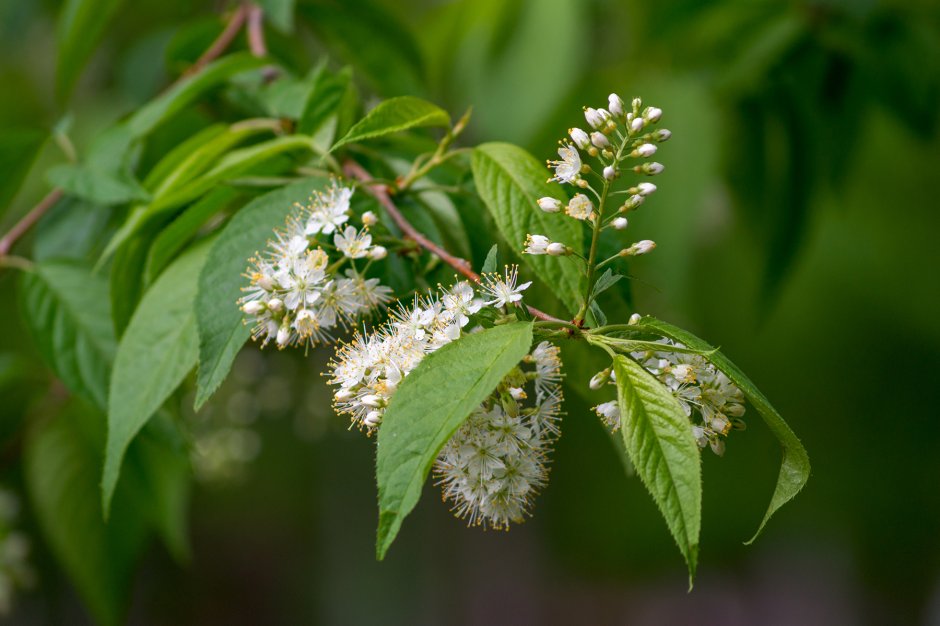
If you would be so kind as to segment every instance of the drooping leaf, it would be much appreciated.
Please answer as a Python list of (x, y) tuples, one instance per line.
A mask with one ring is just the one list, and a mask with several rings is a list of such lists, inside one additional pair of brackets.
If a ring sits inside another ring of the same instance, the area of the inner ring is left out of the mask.
[(197, 410), (203, 405), (226, 377), (236, 355), (250, 335), (250, 328), (243, 323), (243, 313), (238, 309), (237, 302), (242, 295), (241, 289), (245, 284), (242, 276), (250, 256), (261, 250), (276, 228), (282, 227), (294, 204), (306, 201), (312, 193), (326, 185), (326, 179), (310, 178), (258, 197), (240, 210), (230, 221), (218, 236), (199, 277), (199, 291), (196, 300), (196, 315), (199, 339), (199, 362), (195, 406)]
[(481, 270), (481, 274), (486, 274), (496, 272), (498, 267), (498, 244), (494, 244), (488, 252)]
[(781, 466), (776, 486), (768, 508), (755, 534), (748, 543), (753, 542), (761, 532), (768, 521), (779, 508), (796, 496), (808, 480), (811, 468), (807, 452), (793, 431), (771, 404), (767, 398), (741, 370), (725, 355), (691, 333), (655, 318), (647, 316), (643, 318), (637, 326), (638, 330), (647, 330), (681, 343), (690, 348), (707, 354), (706, 358), (729, 378), (741, 391), (758, 412), (781, 446), (783, 455)]
[(418, 127), (431, 126), (446, 126), (450, 124), (450, 115), (439, 107), (425, 100), (410, 96), (402, 96), (383, 101), (351, 128), (345, 136), (335, 143), (331, 149), (332, 152), (344, 145), (391, 134)]
[(146, 191), (131, 177), (98, 170), (86, 165), (74, 164), (62, 164), (49, 169), (46, 175), (47, 181), (53, 186), (62, 188), (67, 194), (90, 202), (103, 205), (122, 204), (135, 201), (146, 201), (149, 197)]
[(701, 518), (701, 473), (699, 449), (692, 433), (690, 423), (682, 408), (669, 389), (632, 359), (617, 354), (613, 362), (617, 380), (618, 400), (621, 416), (621, 431), (626, 449), (640, 478), (649, 491), (666, 520), (668, 527), (689, 567), (690, 583), (696, 569)]
[[(472, 160), (473, 175), (479, 192), (504, 237), (516, 251), (521, 251), (527, 234), (540, 234), (567, 245), (579, 253), (583, 250), (580, 226), (576, 221), (559, 214), (547, 214), (537, 207), (537, 199), (544, 196), (561, 196), (557, 187), (546, 183), (547, 171), (528, 152), (514, 145), (502, 143), (485, 143), (474, 149)], [(523, 261), (545, 283), (552, 286), (555, 293), (571, 314), (577, 314), (582, 302), (584, 279), (575, 258), (563, 258), (544, 256), (522, 255)]]
[(352, 77), (352, 70), (347, 67), (335, 74), (331, 74), (324, 69), (317, 74), (313, 87), (304, 106), (298, 125), (298, 132), (309, 135), (314, 135), (333, 114), (335, 114), (349, 88)]
[(56, 94), (60, 100), (66, 100), (83, 68), (91, 56), (110, 20), (121, 4), (121, 0), (66, 0), (58, 20), (56, 37), (57, 41), (56, 84)]
[(99, 275), (93, 274), (90, 269), (76, 263), (61, 261), (49, 261), (35, 265), (34, 271), (24, 275), (19, 298), (23, 317), (44, 360), (66, 387), (75, 394), (85, 397), (103, 410), (106, 406), (111, 365), (117, 347), (112, 329), (107, 282)]
[(48, 134), (38, 129), (20, 128), (0, 129), (0, 171), (4, 172), (0, 180), (0, 215), (14, 197), (20, 188)]
[(532, 323), (517, 322), (466, 335), (429, 355), (406, 377), (392, 398), (378, 433), (376, 475), (378, 484), (380, 513), (376, 549), (378, 558), (382, 559), (396, 536), (403, 520), (417, 504), (423, 484), (439, 451), (471, 412), (488, 396), (502, 379), (527, 353), (532, 342)]
[(102, 484), (102, 504), (106, 514), (119, 476), (122, 460), (130, 442), (176, 388), (195, 364), (198, 357), (198, 339), (195, 322), (194, 307), (198, 276), (208, 252), (210, 242), (203, 242), (183, 255), (167, 269), (140, 302), (119, 344), (113, 367), (108, 405), (108, 435)]

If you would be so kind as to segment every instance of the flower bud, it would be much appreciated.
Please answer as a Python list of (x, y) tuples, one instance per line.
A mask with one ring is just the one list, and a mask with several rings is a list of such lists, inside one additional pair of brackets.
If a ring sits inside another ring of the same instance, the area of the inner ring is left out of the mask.
[(537, 202), (540, 209), (548, 213), (555, 213), (561, 210), (562, 204), (558, 199), (551, 197), (541, 197)]
[(566, 256), (571, 254), (570, 249), (565, 245), (559, 242), (553, 242), (546, 247), (546, 251), (548, 255), (555, 256)]
[(547, 253), (547, 249), (551, 242), (549, 238), (543, 235), (535, 235), (529, 234), (526, 239), (524, 253), (532, 255), (543, 255)]
[(258, 273), (253, 276), (255, 284), (262, 289), (266, 291), (271, 291), (274, 287), (274, 282), (272, 278), (266, 274), (262, 274)]
[(381, 420), (381, 413), (378, 411), (370, 411), (363, 420), (364, 425), (370, 428), (376, 428), (380, 424)]
[(620, 209), (620, 212), (624, 212), (629, 211), (635, 209), (642, 204), (646, 200), (643, 196), (638, 194), (634, 194), (624, 203)]
[(640, 146), (633, 151), (633, 156), (637, 156), (646, 158), (651, 156), (656, 153), (657, 149), (657, 145), (646, 143)]
[(631, 132), (639, 132), (644, 127), (645, 123), (645, 119), (637, 117), (639, 118), (634, 118), (630, 124)]
[(609, 112), (603, 109), (595, 109), (587, 106), (584, 110), (585, 119), (592, 129), (598, 129), (604, 127), (610, 116)]
[(640, 106), (642, 106), (642, 102), (641, 98), (638, 97), (633, 99), (631, 105), (633, 109), (638, 110), (639, 110)]
[(636, 256), (646, 254), (653, 250), (656, 246), (655, 242), (648, 240), (642, 240), (635, 243), (628, 248), (621, 250), (620, 256)]
[(641, 170), (645, 173), (649, 175), (656, 175), (660, 173), (664, 170), (664, 166), (657, 162), (651, 162), (643, 165)]
[(640, 323), (641, 319), (641, 315), (637, 313), (635, 313), (630, 316), (628, 323), (630, 325), (636, 325)]
[(658, 122), (662, 115), (662, 110), (656, 107), (648, 107), (643, 111), (643, 116), (648, 122), (653, 123)]
[(672, 135), (671, 131), (667, 129), (659, 129), (654, 133), (654, 137), (656, 141), (661, 142), (667, 141)]
[(377, 408), (382, 407), (385, 403), (383, 399), (379, 396), (374, 394), (369, 394), (360, 398), (360, 402), (364, 405), (370, 407)]
[(622, 230), (628, 227), (628, 222), (627, 218), (622, 217), (618, 217), (611, 221), (611, 225), (614, 229), (618, 230)]
[(368, 211), (362, 214), (362, 221), (363, 225), (368, 226), (372, 226), (374, 225), (379, 221), (375, 213), (371, 211)]
[(346, 388), (342, 388), (334, 394), (334, 399), (339, 402), (345, 402), (351, 399), (356, 393), (350, 389)]
[(254, 300), (245, 303), (242, 307), (243, 312), (249, 315), (256, 315), (262, 312), (267, 308), (264, 302), (258, 300)]
[(641, 182), (636, 187), (637, 193), (643, 196), (647, 196), (652, 194), (657, 190), (657, 186), (655, 184), (647, 182)]
[(595, 390), (599, 389), (610, 380), (611, 369), (607, 368), (594, 375), (590, 380), (589, 385), (590, 389)]
[(523, 400), (528, 397), (524, 390), (519, 387), (510, 387), (509, 392), (511, 396), (514, 400)]
[(276, 337), (276, 342), (278, 346), (282, 348), (286, 346), (290, 338), (290, 329), (286, 326), (281, 326), (278, 330)]
[(283, 301), (278, 298), (271, 298), (267, 304), (267, 308), (272, 312), (277, 313), (283, 309)]
[(583, 130), (579, 128), (572, 128), (568, 130), (569, 135), (576, 146), (581, 149), (586, 149), (590, 144), (589, 135)]
[(380, 260), (386, 258), (387, 254), (387, 249), (382, 246), (378, 245), (371, 248), (367, 256), (372, 260)]
[(624, 112), (624, 104), (622, 100), (618, 94), (612, 93), (608, 96), (609, 111), (615, 116), (622, 116)]
[(613, 180), (617, 175), (617, 170), (612, 166), (606, 166), (603, 171), (603, 175), (605, 179), (609, 180)]
[(598, 148), (601, 149), (608, 147), (610, 144), (606, 136), (602, 133), (596, 131), (591, 133), (590, 138), (593, 145)]

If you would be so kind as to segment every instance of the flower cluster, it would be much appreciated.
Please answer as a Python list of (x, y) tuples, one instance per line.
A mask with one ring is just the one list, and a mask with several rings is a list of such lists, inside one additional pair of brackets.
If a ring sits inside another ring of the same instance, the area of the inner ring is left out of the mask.
[[(684, 349), (684, 345), (662, 338), (663, 350), (632, 352), (631, 356), (668, 388), (690, 418), (692, 431), (699, 447), (709, 446), (715, 454), (722, 455), (725, 449), (725, 439), (732, 429), (744, 430), (745, 424), (741, 419), (745, 411), (743, 394), (726, 375), (700, 355), (674, 351)], [(614, 431), (620, 427), (620, 411), (616, 402), (607, 402), (594, 407), (595, 412)], [(591, 389), (598, 389), (608, 382), (615, 382), (615, 373), (609, 369), (601, 371), (590, 380)]]
[(445, 499), (452, 501), (454, 513), (472, 525), (482, 525), (497, 529), (508, 529), (510, 523), (522, 523), (534, 496), (547, 482), (549, 456), (552, 447), (559, 434), (558, 423), (561, 400), (561, 364), (558, 347), (543, 341), (500, 384), (494, 393), (473, 412), (442, 449), (434, 465), (434, 473)]
[(340, 385), (334, 396), (337, 413), (349, 415), (353, 425), (370, 433), (378, 427), (390, 398), (400, 382), (426, 355), (459, 338), (473, 316), (484, 307), (501, 308), (519, 304), (529, 283), (518, 284), (518, 267), (507, 267), (503, 275), (494, 274), (485, 276), (479, 295), (467, 281), (458, 282), (447, 289), (439, 288), (437, 293), (415, 296), (410, 306), (399, 305), (390, 315), (389, 322), (371, 333), (357, 333), (351, 342), (341, 347), (331, 364), (331, 384)]
[[(347, 224), (350, 216), (350, 200), (354, 190), (333, 182), (330, 188), (313, 196), (306, 206), (298, 204), (283, 230), (277, 231), (266, 252), (249, 259), (251, 265), (245, 274), (250, 282), (238, 304), (253, 322), (252, 336), (264, 345), (273, 339), (280, 349), (290, 345), (314, 345), (332, 340), (332, 331), (338, 326), (344, 327), (388, 301), (392, 291), (375, 278), (366, 278), (365, 271), (372, 262), (383, 259), (388, 253), (384, 247), (374, 244), (366, 224), (360, 229)], [(357, 267), (356, 260), (366, 259), (362, 267)], [(326, 249), (335, 251), (332, 259)]]
[[(571, 218), (589, 223), (596, 227), (623, 230), (629, 225), (623, 214), (638, 208), (658, 188), (651, 182), (641, 182), (624, 190), (612, 191), (611, 186), (626, 168), (639, 175), (653, 176), (663, 172), (664, 166), (657, 162), (644, 162), (634, 165), (626, 165), (630, 159), (644, 160), (656, 154), (659, 144), (672, 136), (669, 130), (652, 128), (662, 117), (661, 109), (648, 106), (644, 108), (639, 98), (634, 99), (628, 107), (617, 94), (610, 94), (607, 108), (585, 108), (583, 113), (591, 132), (578, 128), (569, 129), (569, 138), (561, 141), (558, 153), (559, 159), (546, 162), (555, 173), (548, 181), (572, 185), (584, 191), (576, 193), (566, 204), (553, 196), (538, 199), (538, 208), (549, 213), (565, 212)], [(573, 251), (562, 242), (553, 242), (543, 235), (529, 234), (524, 252), (530, 254), (568, 255)], [(652, 241), (643, 240), (621, 251), (621, 257), (644, 254), (656, 247)], [(617, 194), (627, 197), (615, 212), (607, 211), (605, 205)]]

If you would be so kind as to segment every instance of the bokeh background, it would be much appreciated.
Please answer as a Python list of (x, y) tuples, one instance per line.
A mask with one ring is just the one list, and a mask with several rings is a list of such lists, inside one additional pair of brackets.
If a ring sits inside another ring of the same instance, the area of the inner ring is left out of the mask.
[[(660, 192), (632, 221), (635, 236), (657, 240), (657, 251), (632, 265), (635, 307), (687, 327), (721, 347), (757, 382), (800, 436), (811, 456), (814, 473), (800, 497), (782, 509), (756, 544), (745, 546), (769, 499), (779, 462), (778, 447), (756, 418), (731, 439), (723, 460), (706, 453), (701, 565), (694, 592), (687, 593), (684, 566), (651, 500), (636, 479), (626, 478), (615, 453), (584, 401), (571, 393), (549, 486), (537, 501), (533, 520), (504, 534), (463, 528), (429, 487), (384, 563), (372, 559), (376, 512), (372, 446), (332, 414), (320, 370), (329, 352), (302, 355), (244, 350), (226, 387), (202, 414), (189, 416), (201, 443), (191, 517), (192, 560), (182, 566), (155, 544), (136, 573), (130, 621), (136, 624), (574, 624), (940, 624), (940, 291), (938, 243), (940, 232), (940, 6), (935, 2), (821, 0), (817, 2), (548, 0), (370, 1), (339, 3), (330, 23), (306, 21), (302, 2), (294, 37), (271, 33), (270, 46), (303, 69), (327, 55), (333, 67), (357, 61), (357, 81), (377, 94), (422, 94), (456, 113), (475, 107), (466, 142), (507, 139), (546, 159), (569, 126), (582, 123), (580, 106), (603, 104), (610, 90), (660, 106), (674, 138), (663, 147)], [(84, 146), (97, 130), (155, 94), (220, 30), (220, 3), (179, 0), (138, 0), (118, 10), (70, 105), (74, 142)], [(18, 502), (3, 506), (30, 540), (34, 584), (15, 599), (9, 623), (86, 623), (89, 618), (42, 542), (21, 487), (16, 432), (42, 408), (35, 393), (49, 388), (49, 375), (28, 343), (14, 303), (15, 275), (0, 273), (0, 483)], [(53, 95), (56, 1), (4, 0), (0, 5), (0, 119), (4, 128), (49, 127), (64, 115)], [(7, 227), (46, 191), (42, 170), (61, 158), (53, 145), (44, 150), (28, 181), (0, 222)], [(67, 253), (75, 232), (51, 215), (40, 228), (59, 229), (56, 251)], [(397, 54), (372, 50), (392, 35), (402, 40)]]

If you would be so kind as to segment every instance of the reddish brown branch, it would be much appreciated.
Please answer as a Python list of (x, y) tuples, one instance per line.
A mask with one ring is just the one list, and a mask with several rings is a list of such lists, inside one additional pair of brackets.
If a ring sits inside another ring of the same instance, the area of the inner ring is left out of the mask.
[[(472, 266), (467, 260), (451, 254), (446, 250), (429, 239), (420, 232), (407, 220), (394, 203), (389, 195), (387, 185), (375, 182), (371, 174), (355, 161), (347, 160), (344, 165), (344, 170), (347, 175), (361, 182), (365, 188), (383, 207), (395, 223), (402, 231), (407, 238), (411, 239), (421, 247), (434, 254), (465, 277), (477, 283), (481, 282), (481, 276), (472, 270)], [(533, 317), (548, 321), (563, 321), (528, 305), (528, 310)]]
[(0, 257), (8, 255), (16, 241), (32, 228), (63, 196), (63, 191), (57, 187), (50, 192), (32, 209), (15, 224), (0, 240)]
[(235, 10), (222, 32), (212, 43), (208, 49), (183, 73), (183, 77), (187, 77), (199, 72), (212, 61), (221, 56), (232, 43), (245, 23), (249, 10), (247, 6), (241, 5)]

